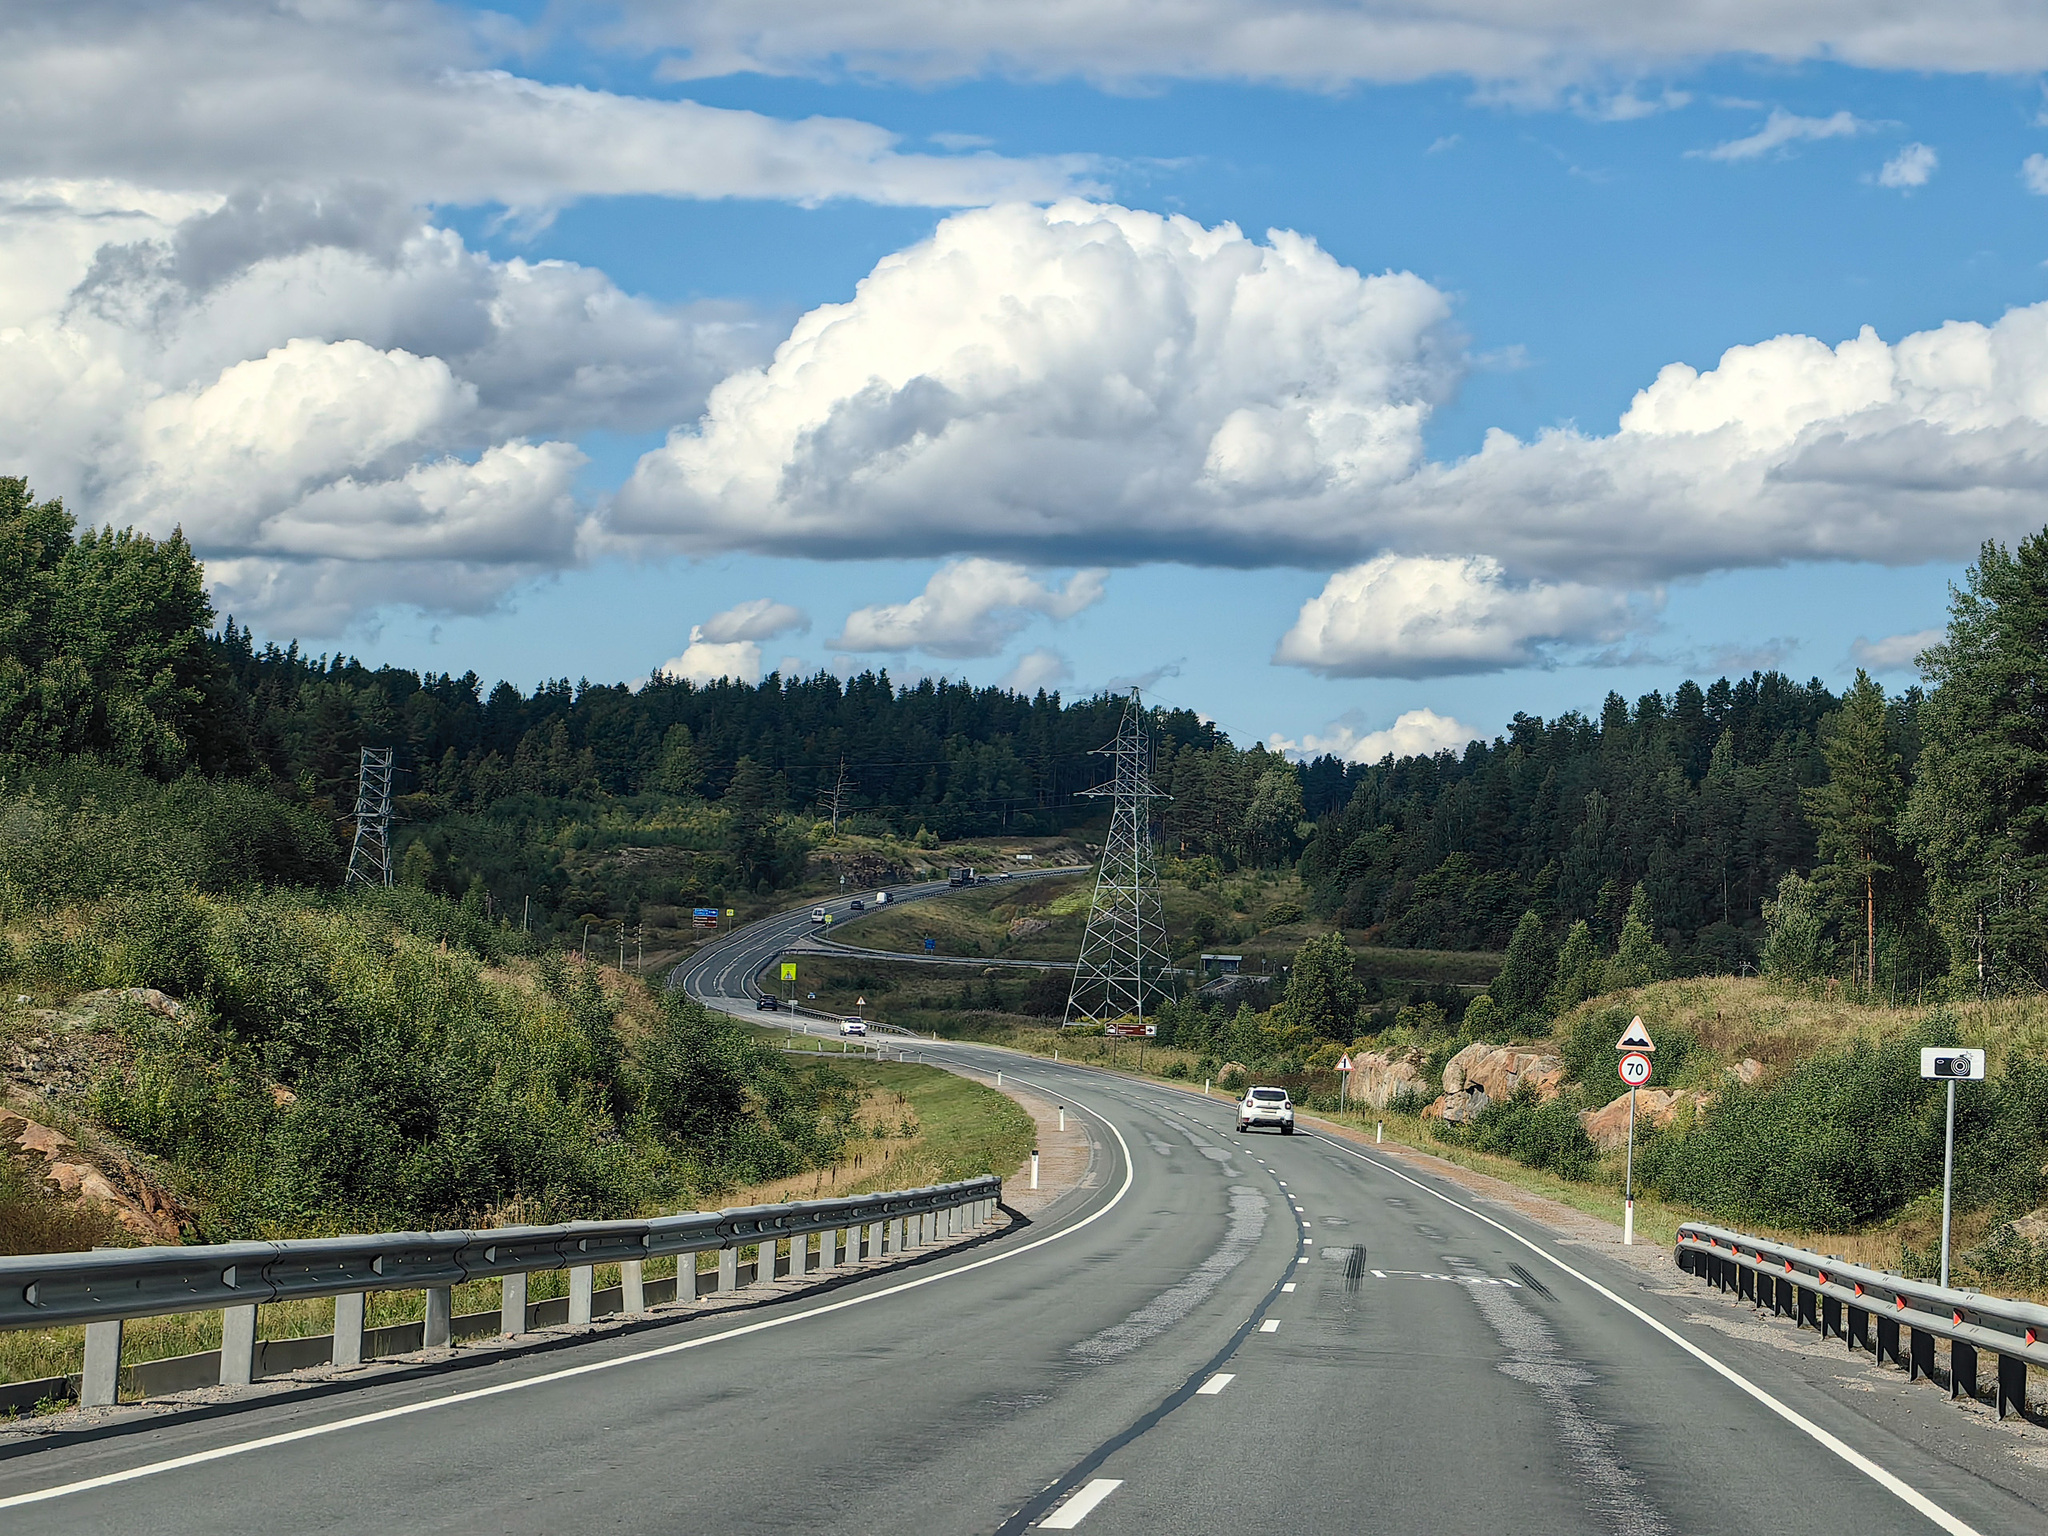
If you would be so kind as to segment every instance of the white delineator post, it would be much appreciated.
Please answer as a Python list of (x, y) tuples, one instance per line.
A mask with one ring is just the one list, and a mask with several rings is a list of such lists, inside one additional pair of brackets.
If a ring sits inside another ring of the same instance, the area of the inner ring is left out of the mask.
[(1039, 1190), (1039, 1151), (1034, 1148), (1031, 1155), (1031, 1166), (1030, 1189), (1034, 1191)]
[(1058, 1129), (1063, 1132), (1065, 1128), (1065, 1114), (1064, 1105), (1058, 1107)]

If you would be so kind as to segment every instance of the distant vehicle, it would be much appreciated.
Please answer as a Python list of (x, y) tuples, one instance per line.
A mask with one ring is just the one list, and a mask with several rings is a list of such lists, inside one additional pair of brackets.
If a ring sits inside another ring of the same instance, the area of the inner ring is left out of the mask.
[(948, 870), (948, 886), (958, 887), (973, 884), (975, 879), (975, 874), (972, 867), (959, 866), (950, 866)]
[(828, 921), (828, 914), (823, 906), (818, 906), (813, 908), (811, 912), (810, 921), (815, 924), (821, 924)]
[(1251, 1088), (1239, 1105), (1237, 1131), (1242, 1134), (1259, 1127), (1279, 1129), (1284, 1135), (1294, 1134), (1295, 1115), (1286, 1090), (1281, 1088), (1257, 1086)]
[(854, 912), (860, 912), (865, 910), (864, 904), (860, 898), (854, 898), (850, 903), (850, 910)]
[(778, 1011), (782, 1006), (780, 1000), (774, 995), (762, 994), (757, 999), (757, 1011)]
[(865, 1021), (856, 1017), (842, 1018), (839, 1033), (843, 1036), (867, 1036), (868, 1030)]
[(888, 905), (891, 899), (890, 894), (887, 890), (877, 892), (873, 897), (873, 901), (874, 905), (879, 906)]

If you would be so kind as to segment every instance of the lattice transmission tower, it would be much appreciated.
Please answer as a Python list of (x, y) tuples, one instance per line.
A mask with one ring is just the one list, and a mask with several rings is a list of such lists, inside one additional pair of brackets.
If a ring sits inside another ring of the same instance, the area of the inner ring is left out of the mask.
[(353, 817), (356, 827), (344, 885), (360, 884), (388, 887), (394, 884), (389, 839), (395, 748), (362, 748), (358, 797)]
[(1148, 1008), (1167, 996), (1162, 977), (1167, 957), (1162, 905), (1152, 841), (1150, 801), (1168, 798), (1153, 789), (1151, 779), (1152, 744), (1137, 689), (1132, 690), (1114, 740), (1096, 752), (1113, 758), (1112, 780), (1084, 793), (1091, 797), (1113, 797), (1113, 811), (1064, 1021), (1066, 1025), (1145, 1021)]

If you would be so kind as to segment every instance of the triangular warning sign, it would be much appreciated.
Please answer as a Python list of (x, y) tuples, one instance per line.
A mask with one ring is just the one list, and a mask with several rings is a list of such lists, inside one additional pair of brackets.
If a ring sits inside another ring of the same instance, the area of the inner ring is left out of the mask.
[(1617, 1050), (1654, 1052), (1656, 1048), (1647, 1032), (1640, 1016), (1635, 1016), (1617, 1043)]
[(1349, 1072), (1353, 1070), (1353, 1065), (1348, 1054), (1342, 1054), (1334, 1070), (1341, 1072)]

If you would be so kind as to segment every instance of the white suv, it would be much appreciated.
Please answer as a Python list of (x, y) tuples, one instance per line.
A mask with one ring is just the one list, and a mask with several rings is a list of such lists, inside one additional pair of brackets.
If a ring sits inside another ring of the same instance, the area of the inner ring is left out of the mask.
[(1295, 1127), (1294, 1111), (1286, 1089), (1271, 1087), (1251, 1087), (1239, 1105), (1237, 1131), (1242, 1134), (1258, 1127), (1276, 1128), (1286, 1135), (1293, 1134)]

